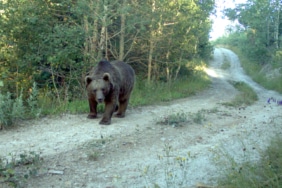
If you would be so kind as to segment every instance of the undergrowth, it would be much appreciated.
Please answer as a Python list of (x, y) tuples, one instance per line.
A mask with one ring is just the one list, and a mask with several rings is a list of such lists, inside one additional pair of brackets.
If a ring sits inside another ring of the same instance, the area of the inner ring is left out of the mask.
[(207, 75), (201, 72), (199, 72), (194, 75), (186, 78), (184, 78), (169, 82), (156, 82), (148, 83), (145, 81), (137, 80), (132, 94), (130, 102), (130, 106), (139, 106), (160, 103), (158, 102), (170, 101), (175, 99), (184, 98), (193, 95), (207, 87), (211, 83)]
[(168, 125), (174, 127), (178, 127), (183, 126), (192, 122), (193, 122), (197, 124), (202, 124), (205, 120), (206, 122), (206, 117), (205, 113), (209, 113), (211, 111), (204, 110), (200, 110), (195, 113), (186, 113), (182, 112), (172, 113), (161, 117), (156, 120), (157, 122), (157, 124), (164, 125)]
[(38, 90), (35, 83), (34, 83), (32, 88), (27, 99), (23, 98), (22, 90), (19, 95), (20, 96), (14, 97), (11, 93), (1, 94), (0, 92), (0, 129), (8, 127), (14, 125), (17, 121), (25, 119), (35, 118), (39, 117), (41, 113), (41, 109), (38, 105), (37, 97), (38, 95)]
[(251, 105), (256, 101), (258, 100), (258, 97), (255, 91), (248, 85), (244, 82), (230, 82), (239, 92), (240, 93), (236, 95), (234, 99), (230, 102), (223, 103), (223, 105), (236, 107), (244, 105)]
[(281, 83), (282, 77), (278, 77), (270, 79), (266, 77), (266, 75), (262, 72), (261, 71), (263, 67), (263, 65), (257, 63), (252, 60), (249, 59), (245, 56), (243, 54), (238, 48), (228, 46), (227, 48), (229, 48), (233, 50), (239, 58), (242, 66), (248, 75), (256, 82), (261, 85), (265, 88), (270, 90), (274, 90), (280, 92), (278, 93), (282, 93), (282, 81)]

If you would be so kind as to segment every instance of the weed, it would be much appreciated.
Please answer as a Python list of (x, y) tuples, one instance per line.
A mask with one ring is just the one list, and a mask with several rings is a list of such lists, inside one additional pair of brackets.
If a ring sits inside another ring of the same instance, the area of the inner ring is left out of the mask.
[(194, 123), (199, 124), (201, 124), (206, 120), (205, 115), (205, 110), (200, 110), (196, 113), (191, 115)]
[(157, 122), (157, 124), (168, 125), (175, 127), (177, 127), (181, 126), (185, 123), (187, 122), (188, 118), (187, 114), (186, 114), (182, 112), (178, 112), (180, 113), (172, 114), (168, 115), (164, 117), (161, 117)]
[(102, 139), (93, 140), (85, 144), (84, 147), (88, 150), (87, 155), (89, 160), (96, 161), (98, 161), (100, 156), (104, 155), (103, 154), (102, 150), (104, 147), (106, 143), (106, 142), (110, 141), (108, 139), (104, 139), (103, 135), (100, 135), (100, 138)]
[(219, 111), (217, 107), (215, 107), (211, 109), (206, 111), (209, 113), (218, 113)]
[(32, 151), (30, 152), (25, 152), (16, 156), (15, 154), (11, 154), (7, 157), (0, 157), (0, 185), (10, 185), (14, 187), (22, 187), (25, 182), (30, 176), (34, 176), (38, 174), (38, 171), (40, 168), (41, 163), (42, 159), (39, 154), (36, 153)]
[(191, 113), (189, 114), (182, 112), (175, 113), (160, 117), (157, 121), (157, 124), (165, 125), (169, 125), (173, 127), (180, 127), (184, 125), (185, 124), (189, 123), (189, 122), (191, 118), (193, 122), (197, 124), (201, 124), (205, 121), (206, 121), (205, 113), (209, 111), (205, 110), (200, 110), (196, 113)]
[[(141, 175), (144, 179), (148, 187), (165, 187), (169, 188), (174, 187), (180, 187), (186, 184), (189, 179), (188, 176), (188, 166), (189, 160), (193, 159), (190, 152), (188, 152), (186, 156), (183, 156), (175, 155), (175, 151), (174, 151), (172, 146), (167, 144), (165, 144), (163, 152), (164, 153), (157, 156), (160, 163), (161, 164), (153, 168), (148, 165), (143, 168), (139, 168), (141, 173)], [(161, 178), (160, 182), (156, 182), (156, 177), (161, 177)]]
[(88, 159), (94, 161), (98, 161), (100, 155), (101, 155), (99, 151), (94, 151), (90, 153), (88, 153)]

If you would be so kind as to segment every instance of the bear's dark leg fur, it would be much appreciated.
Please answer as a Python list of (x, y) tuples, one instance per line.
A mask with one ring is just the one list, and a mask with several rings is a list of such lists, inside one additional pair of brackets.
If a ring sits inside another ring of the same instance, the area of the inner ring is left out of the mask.
[(116, 108), (116, 104), (114, 102), (114, 104), (111, 102), (105, 102), (105, 112), (104, 112), (102, 120), (98, 123), (104, 125), (108, 125), (111, 124), (111, 119), (114, 112)]
[(119, 103), (119, 107), (117, 113), (115, 115), (116, 117), (121, 118), (125, 117), (125, 112), (127, 108), (129, 100), (127, 99), (123, 99), (125, 100), (120, 100)]
[(89, 116), (88, 114), (87, 118), (92, 119), (98, 118), (97, 117), (97, 103), (95, 99), (93, 98), (88, 98), (90, 111)]

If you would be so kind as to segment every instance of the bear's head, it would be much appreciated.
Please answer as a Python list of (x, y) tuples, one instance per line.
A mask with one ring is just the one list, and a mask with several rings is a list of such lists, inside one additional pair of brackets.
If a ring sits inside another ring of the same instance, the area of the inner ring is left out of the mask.
[(112, 90), (113, 86), (110, 74), (108, 73), (104, 73), (102, 77), (103, 78), (94, 78), (90, 76), (86, 76), (85, 78), (86, 86), (88, 93), (88, 95), (90, 95), (94, 96), (97, 102), (100, 103), (104, 102), (104, 101), (106, 97), (110, 92)]

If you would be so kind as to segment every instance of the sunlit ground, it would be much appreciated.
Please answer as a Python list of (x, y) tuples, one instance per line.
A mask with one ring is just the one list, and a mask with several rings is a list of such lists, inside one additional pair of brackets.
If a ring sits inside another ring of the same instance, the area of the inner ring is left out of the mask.
[(211, 68), (204, 66), (196, 66), (195, 69), (199, 71), (203, 71), (209, 76), (215, 78), (226, 78), (228, 75), (224, 70), (220, 69)]
[(225, 79), (231, 76), (225, 71), (226, 70), (211, 68), (207, 67), (203, 67), (203, 71), (208, 75), (213, 78)]
[(216, 71), (210, 68), (203, 67), (205, 68), (203, 69), (206, 73), (207, 74), (212, 77), (218, 78), (219, 76), (216, 72)]

